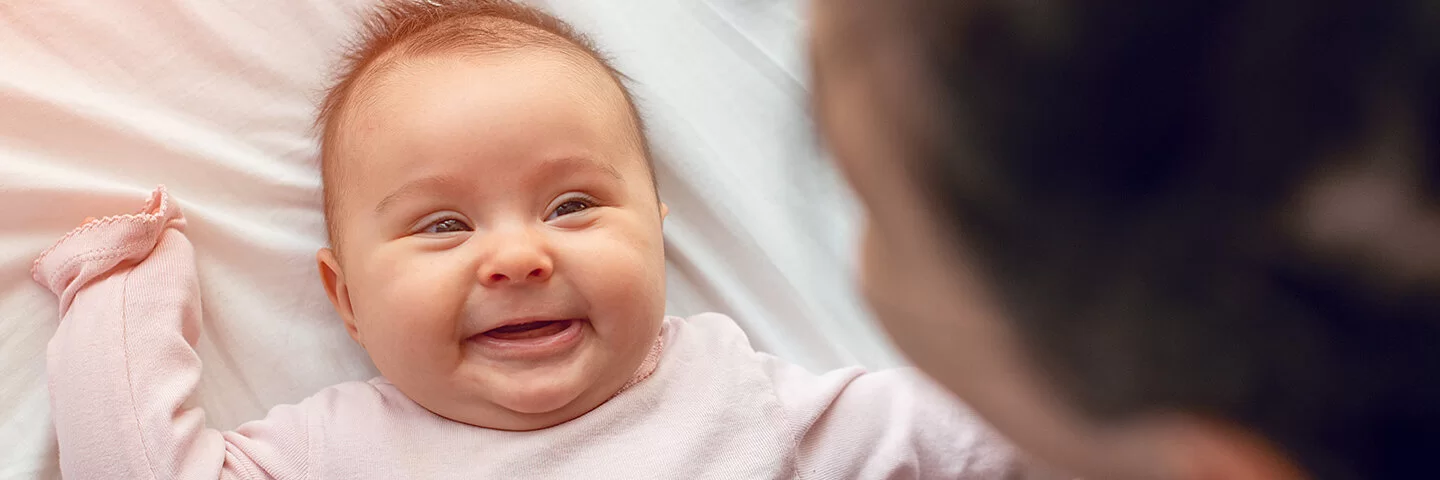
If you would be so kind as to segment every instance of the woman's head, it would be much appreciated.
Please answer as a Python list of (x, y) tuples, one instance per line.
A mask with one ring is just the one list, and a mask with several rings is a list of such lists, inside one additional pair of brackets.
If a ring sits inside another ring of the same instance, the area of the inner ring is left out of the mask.
[(1416, 466), (1440, 436), (1440, 292), (1440, 9), (1432, 2), (1260, 1), (1070, 2), (816, 1), (816, 97), (822, 131), (871, 213), (863, 280), (876, 311), (908, 354), (1026, 448), (1092, 475), (1151, 477), (1225, 475), (1224, 457), (1247, 465), (1279, 458), (1321, 478), (1391, 478)]

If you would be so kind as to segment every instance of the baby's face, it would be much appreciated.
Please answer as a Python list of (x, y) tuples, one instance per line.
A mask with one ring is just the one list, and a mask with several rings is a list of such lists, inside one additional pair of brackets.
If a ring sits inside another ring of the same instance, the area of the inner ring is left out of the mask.
[(451, 420), (510, 431), (543, 428), (575, 418), (607, 400), (629, 380), (658, 336), (664, 308), (663, 214), (622, 91), (596, 63), (562, 52), (524, 49), (480, 56), (444, 55), (408, 60), (362, 89), (338, 140), (340, 154), (338, 260), (326, 249), (319, 253), (328, 290), (351, 331), (385, 377), (422, 406)]

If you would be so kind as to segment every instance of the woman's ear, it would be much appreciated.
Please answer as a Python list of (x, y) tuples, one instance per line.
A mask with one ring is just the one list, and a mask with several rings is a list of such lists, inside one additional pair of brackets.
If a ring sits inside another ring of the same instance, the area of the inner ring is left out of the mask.
[(1161, 429), (1164, 436), (1161, 455), (1166, 463), (1167, 471), (1174, 474), (1169, 477), (1179, 480), (1302, 480), (1307, 478), (1296, 465), (1269, 441), (1239, 426), (1227, 422), (1182, 415), (1166, 418)]
[(329, 248), (323, 248), (318, 251), (316, 256), (318, 269), (325, 289), (330, 301), (343, 320), (350, 336), (364, 348), (364, 343), (356, 324), (353, 309), (348, 292), (348, 288), (342, 268), (333, 250)]

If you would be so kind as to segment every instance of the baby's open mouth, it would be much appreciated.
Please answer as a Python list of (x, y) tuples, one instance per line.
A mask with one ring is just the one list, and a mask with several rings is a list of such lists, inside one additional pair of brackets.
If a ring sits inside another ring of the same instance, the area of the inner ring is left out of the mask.
[(498, 361), (547, 361), (562, 357), (575, 351), (586, 336), (584, 325), (588, 320), (584, 318), (572, 318), (555, 320), (536, 320), (518, 319), (511, 323), (476, 334), (468, 338), (466, 344), (474, 347), (477, 353)]
[(500, 340), (521, 340), (545, 337), (558, 334), (569, 328), (573, 320), (555, 320), (553, 321), (537, 321), (503, 326), (484, 332), (484, 336)]

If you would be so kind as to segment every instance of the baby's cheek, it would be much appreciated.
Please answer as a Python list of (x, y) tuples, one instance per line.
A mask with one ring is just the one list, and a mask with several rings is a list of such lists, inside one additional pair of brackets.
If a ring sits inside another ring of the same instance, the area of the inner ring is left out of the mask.
[(369, 301), (373, 303), (377, 321), (386, 324), (388, 330), (403, 337), (447, 341), (456, 333), (457, 311), (465, 301), (469, 276), (458, 262), (446, 262), (420, 258), (411, 258), (390, 262), (375, 270), (373, 297)]
[(604, 298), (631, 297), (641, 294), (657, 294), (652, 292), (663, 277), (663, 254), (656, 249), (648, 247), (643, 240), (613, 234), (597, 235), (585, 242), (577, 242), (577, 246), (570, 252), (572, 272), (578, 280), (585, 283), (584, 287), (596, 294), (607, 293)]
[(594, 326), (603, 335), (627, 345), (632, 343), (648, 345), (650, 333), (656, 328), (664, 313), (663, 255), (656, 249), (647, 248), (634, 237), (606, 236), (585, 243), (585, 247), (574, 250), (576, 269), (572, 271), (572, 277), (592, 308), (592, 314), (601, 315)]

